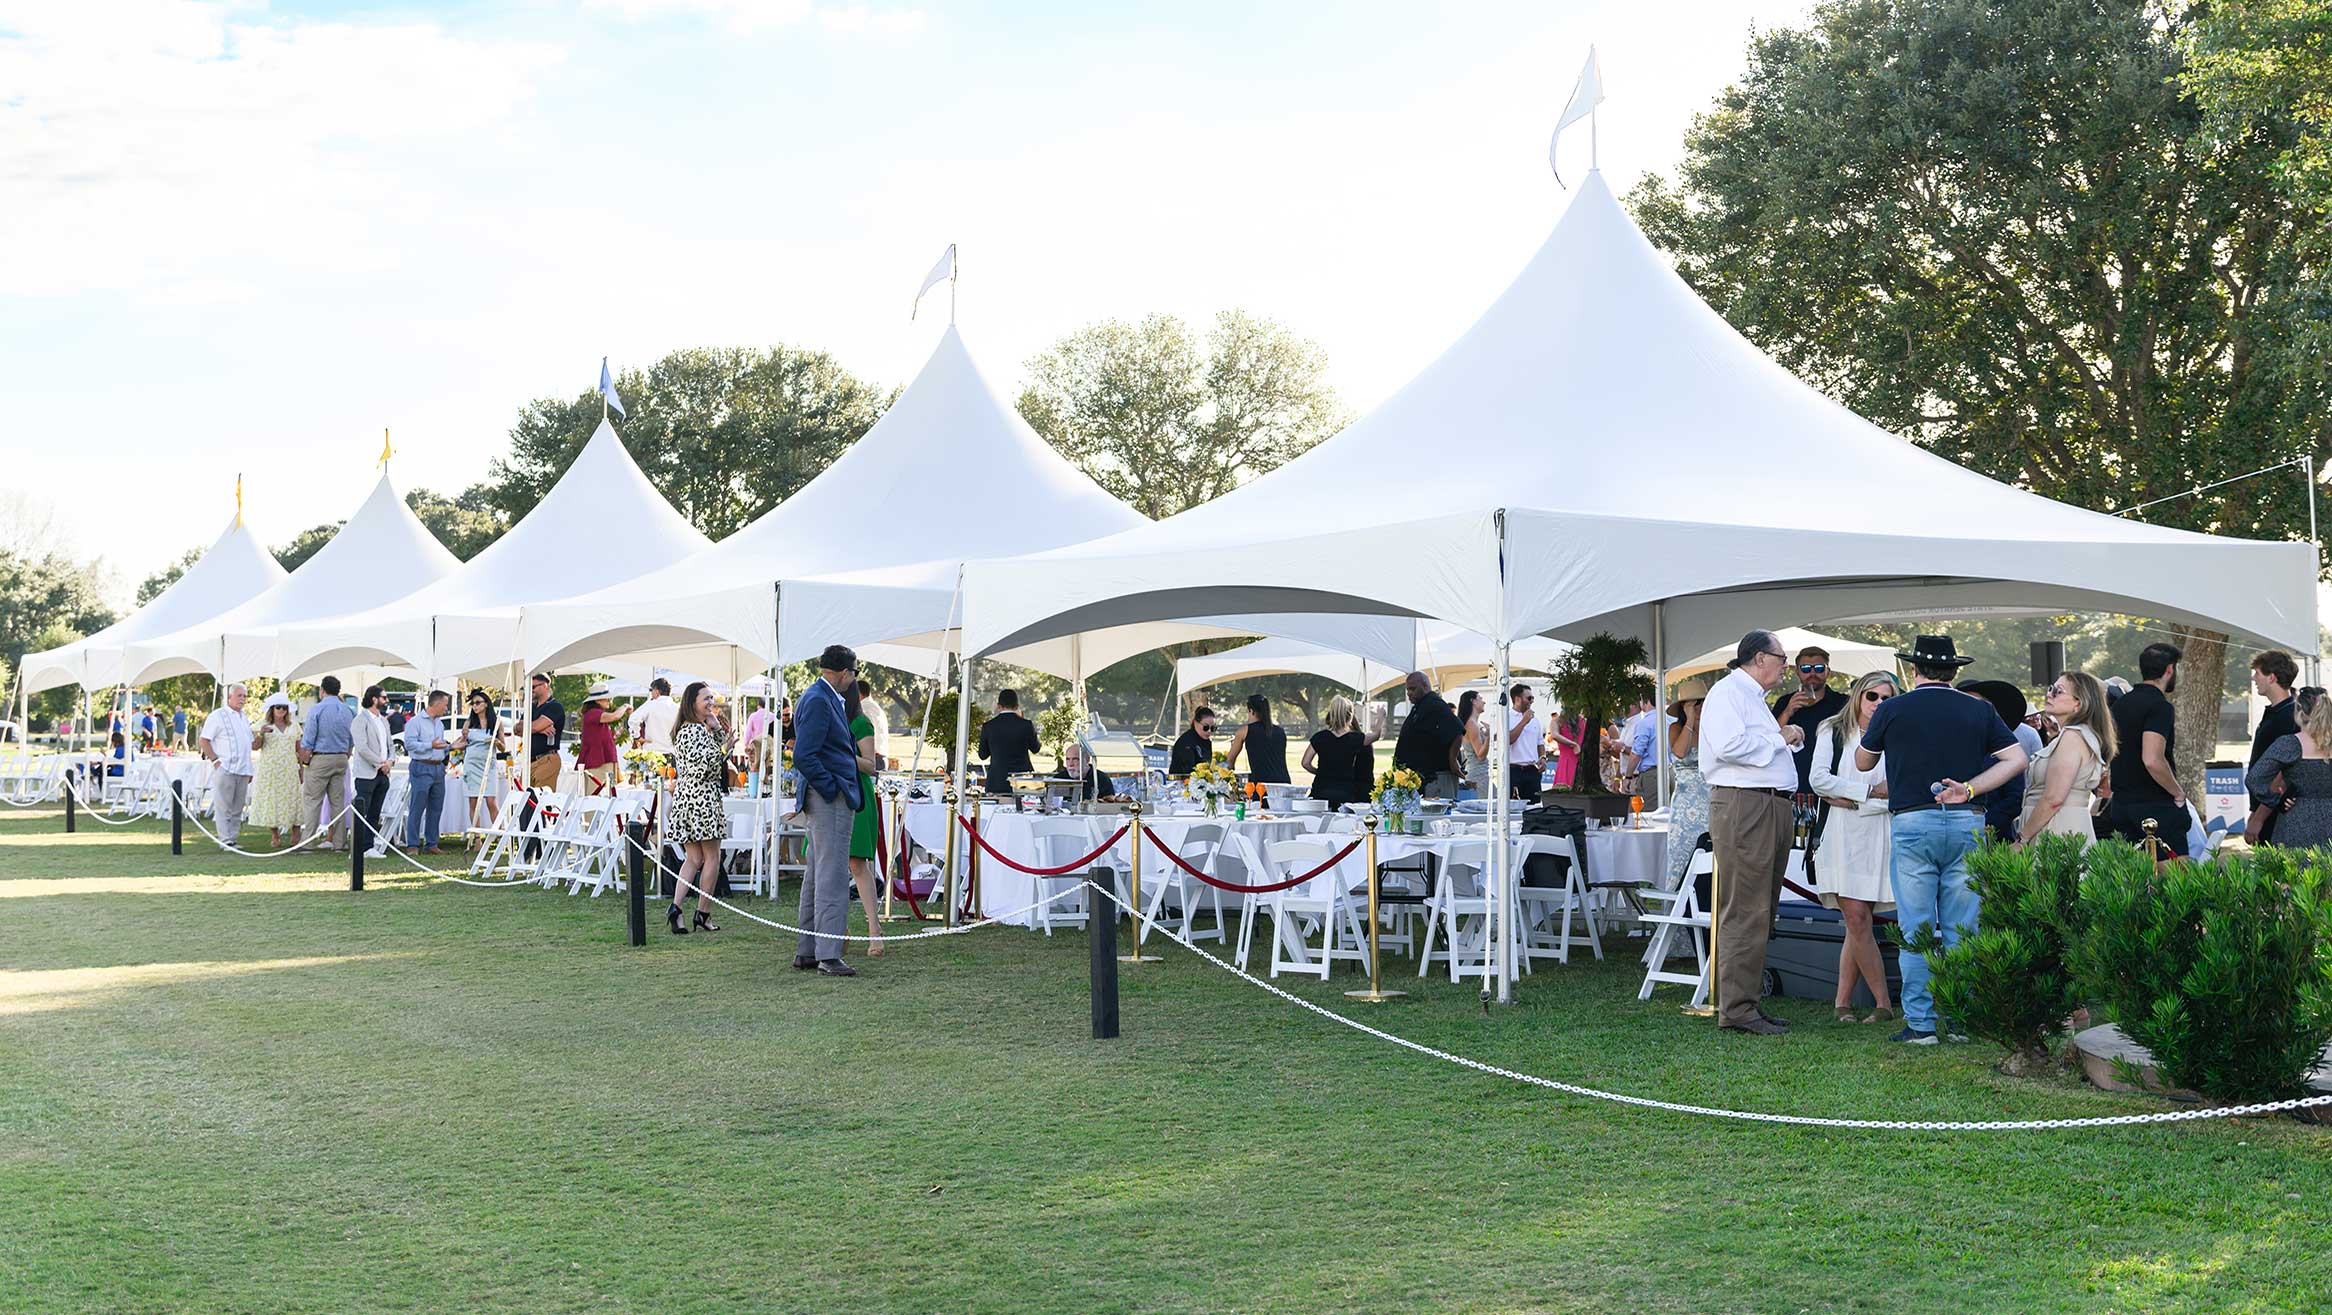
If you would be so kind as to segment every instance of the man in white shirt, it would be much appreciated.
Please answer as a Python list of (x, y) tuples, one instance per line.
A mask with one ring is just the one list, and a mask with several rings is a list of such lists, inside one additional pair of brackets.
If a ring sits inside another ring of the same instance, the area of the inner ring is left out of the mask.
[(1535, 711), (1535, 693), (1528, 684), (1511, 686), (1507, 721), (1509, 792), (1512, 797), (1526, 803), (1538, 801), (1542, 788), (1542, 763), (1545, 741), (1545, 724)]
[(212, 800), (218, 838), (223, 844), (232, 845), (238, 840), (255, 770), (253, 731), (242, 710), (248, 695), (244, 684), (229, 684), (224, 705), (210, 713), (199, 734), (199, 746), (204, 759), (213, 765)]
[(1713, 912), (1716, 946), (1715, 1002), (1721, 1028), (1756, 1035), (1782, 1035), (1788, 1025), (1766, 1015), (1759, 1006), (1769, 941), (1792, 839), (1794, 794), (1799, 783), (1793, 751), (1803, 737), (1802, 728), (1777, 723), (1765, 700), (1789, 667), (1782, 641), (1770, 631), (1755, 630), (1742, 638), (1727, 675), (1711, 689), (1703, 708), (1698, 753), (1701, 770), (1710, 787), (1709, 824), (1715, 867)]
[(385, 693), (378, 684), (366, 687), (353, 728), (350, 770), (354, 786), (352, 792), (365, 823), (355, 840), (380, 855), (386, 852), (388, 838), (379, 832), (380, 818), (391, 781), (392, 740), (385, 714)]
[(669, 680), (657, 676), (650, 684), (652, 697), (632, 712), (627, 724), (632, 737), (647, 747), (668, 755), (673, 753), (672, 737), (678, 717), (678, 705), (671, 695)]

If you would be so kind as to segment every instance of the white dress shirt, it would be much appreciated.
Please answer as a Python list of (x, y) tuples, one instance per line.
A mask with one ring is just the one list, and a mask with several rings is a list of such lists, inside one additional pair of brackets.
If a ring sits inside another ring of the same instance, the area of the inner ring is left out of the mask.
[(669, 696), (659, 695), (640, 705), (629, 717), (629, 730), (642, 738), (647, 746), (668, 755), (673, 752), (672, 738), (678, 715), (677, 701)]
[(1770, 709), (1764, 688), (1743, 670), (1733, 669), (1711, 689), (1703, 707), (1698, 753), (1700, 770), (1711, 787), (1768, 788), (1795, 792), (1798, 782), (1792, 751)]
[(207, 739), (218, 762), (217, 770), (225, 774), (249, 777), (256, 774), (252, 748), (253, 733), (250, 723), (244, 714), (222, 704), (208, 715), (200, 731), (200, 739)]
[[(1544, 755), (1545, 721), (1534, 709), (1530, 714), (1531, 723), (1511, 739), (1508, 751), (1508, 762), (1515, 765), (1534, 766), (1540, 763)], [(1509, 707), (1507, 727), (1510, 736), (1525, 714)]]
[(388, 767), (390, 755), (390, 734), (385, 717), (370, 710), (359, 710), (353, 728), (353, 746), (350, 759), (352, 777), (357, 780), (371, 780)]

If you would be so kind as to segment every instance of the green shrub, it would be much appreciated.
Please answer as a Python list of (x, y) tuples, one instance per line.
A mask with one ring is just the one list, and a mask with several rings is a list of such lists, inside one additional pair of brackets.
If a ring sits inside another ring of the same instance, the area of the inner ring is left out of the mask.
[(2165, 1082), (2233, 1102), (2276, 1100), (2304, 1094), (2304, 1082), (2332, 1031), (2332, 901), (2327, 901), (2328, 855), (2321, 851), (2269, 849), (2220, 857), (2206, 864), (2172, 863), (2157, 874), (2153, 862), (2125, 843), (2096, 845), (2089, 853), (2084, 892), (2090, 923), (2075, 945), (2074, 969), (2086, 994), (2110, 1005), (2123, 1032), (2149, 1050)]
[[(927, 745), (942, 752), (950, 770), (955, 764), (955, 737), (959, 692), (951, 690), (937, 696), (930, 709)], [(987, 711), (975, 703), (970, 713), (969, 732), (972, 745), (976, 746), (980, 732), (988, 716)]]
[(2029, 850), (1989, 842), (1969, 857), (1971, 884), (1982, 900), (1977, 929), (1946, 949), (1930, 927), (1912, 947), (1927, 956), (1938, 1010), (1972, 1035), (1998, 1043), (2011, 1052), (2005, 1068), (2018, 1073), (2050, 1062), (2049, 1040), (2081, 1003), (2068, 959), (2084, 918), (2081, 901), (2082, 845), (2075, 836), (2053, 835), (2040, 837)]

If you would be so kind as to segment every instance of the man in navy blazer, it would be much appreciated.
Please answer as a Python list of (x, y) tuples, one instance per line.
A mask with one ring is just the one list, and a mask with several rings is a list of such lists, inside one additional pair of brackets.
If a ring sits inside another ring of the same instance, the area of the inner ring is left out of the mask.
[(856, 970), (840, 957), (851, 886), (848, 864), (853, 823), (862, 801), (858, 782), (856, 741), (850, 736), (843, 692), (856, 680), (857, 656), (848, 646), (830, 645), (819, 658), (820, 675), (799, 698), (795, 712), (794, 764), (802, 779), (801, 810), (806, 816), (809, 870), (804, 875), (798, 909), (798, 925), (816, 931), (799, 935), (794, 961), (795, 969), (840, 977), (854, 976)]

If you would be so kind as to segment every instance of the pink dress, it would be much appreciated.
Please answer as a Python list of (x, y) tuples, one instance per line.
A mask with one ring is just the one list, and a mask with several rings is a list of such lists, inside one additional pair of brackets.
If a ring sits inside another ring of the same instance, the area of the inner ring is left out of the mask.
[(1568, 786), (1574, 784), (1579, 762), (1579, 752), (1573, 745), (1583, 738), (1587, 723), (1583, 717), (1574, 717), (1557, 722), (1556, 733), (1574, 743), (1570, 745), (1557, 740), (1555, 744), (1557, 755), (1553, 783), (1558, 786)]

